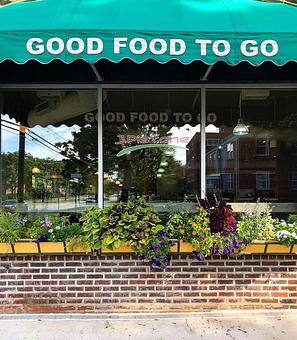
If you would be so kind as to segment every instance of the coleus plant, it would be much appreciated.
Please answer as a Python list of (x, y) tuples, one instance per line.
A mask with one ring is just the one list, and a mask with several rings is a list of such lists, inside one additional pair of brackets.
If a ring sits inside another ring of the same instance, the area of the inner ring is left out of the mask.
[(207, 211), (209, 215), (210, 225), (211, 232), (215, 233), (222, 232), (235, 232), (237, 224), (231, 205), (226, 204), (226, 202), (222, 201), (218, 201), (214, 195), (214, 199), (207, 199), (200, 202), (202, 207)]

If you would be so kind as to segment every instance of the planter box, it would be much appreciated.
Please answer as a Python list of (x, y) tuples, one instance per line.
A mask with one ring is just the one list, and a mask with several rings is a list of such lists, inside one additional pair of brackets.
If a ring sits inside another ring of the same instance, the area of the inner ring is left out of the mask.
[(173, 253), (177, 253), (178, 251), (178, 247), (179, 243), (178, 240), (174, 240), (172, 241), (176, 244), (173, 246), (172, 245), (170, 252)]
[(181, 241), (179, 247), (179, 252), (182, 253), (192, 253), (194, 249), (193, 248), (192, 244), (188, 242), (185, 242)]
[(291, 253), (297, 253), (297, 244), (294, 244), (292, 249)]
[(290, 253), (291, 249), (292, 246), (290, 244), (289, 246), (280, 244), (278, 243), (269, 243), (267, 244), (266, 253), (270, 254), (273, 253)]
[(121, 245), (121, 246), (113, 250), (106, 248), (101, 248), (101, 252), (102, 254), (115, 253), (133, 253), (135, 252), (133, 248), (131, 246), (125, 245)]
[(15, 253), (20, 254), (38, 254), (39, 252), (37, 242), (36, 242), (32, 240), (21, 240), (14, 243), (14, 249)]
[(0, 254), (12, 254), (13, 252), (12, 245), (9, 243), (0, 243)]
[(67, 243), (66, 244), (66, 249), (67, 253), (88, 253), (92, 252), (92, 249), (89, 247), (85, 248), (81, 246), (77, 245), (73, 247), (69, 247), (71, 246)]
[(65, 253), (64, 244), (64, 242), (39, 242), (40, 252), (43, 253)]
[(264, 241), (260, 241), (258, 242), (254, 242), (244, 247), (244, 249), (240, 252), (243, 254), (248, 254), (257, 253), (255, 254), (263, 253), (265, 252), (266, 244)]

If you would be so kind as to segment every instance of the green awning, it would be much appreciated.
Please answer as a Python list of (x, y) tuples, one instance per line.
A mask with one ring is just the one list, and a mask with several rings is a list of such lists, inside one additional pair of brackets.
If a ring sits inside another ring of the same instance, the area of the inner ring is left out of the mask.
[(268, 60), (280, 66), (291, 60), (297, 61), (297, 8), (292, 1), (226, 0), (31, 0), (0, 7), (0, 62), (9, 59), (21, 64), (33, 59), (41, 63), (48, 63), (56, 58), (68, 63), (80, 58), (92, 64), (103, 57), (115, 63), (127, 57), (137, 63), (150, 59), (163, 63), (176, 59), (183, 63), (189, 63), (195, 60), (200, 60), (207, 64), (212, 64), (218, 61), (223, 61), (233, 65), (245, 60), (256, 66)]

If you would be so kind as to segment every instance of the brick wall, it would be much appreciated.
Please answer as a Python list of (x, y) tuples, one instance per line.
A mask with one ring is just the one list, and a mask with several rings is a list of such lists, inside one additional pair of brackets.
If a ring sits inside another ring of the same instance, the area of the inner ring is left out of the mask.
[(102, 256), (78, 255), (40, 255), (36, 256), (0, 256), (0, 313), (27, 312), (122, 312), (139, 310), (148, 311), (195, 311), (215, 309), (247, 308), (297, 308), (297, 255), (256, 255), (242, 256), (236, 259), (214, 258), (202, 263), (196, 261), (192, 256), (184, 255), (175, 255), (170, 267), (164, 272), (151, 272), (148, 266), (137, 260), (136, 255), (108, 255)]

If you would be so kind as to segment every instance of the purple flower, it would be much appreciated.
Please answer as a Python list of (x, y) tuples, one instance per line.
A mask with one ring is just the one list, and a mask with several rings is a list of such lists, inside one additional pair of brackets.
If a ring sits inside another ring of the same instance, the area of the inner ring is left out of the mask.
[(44, 242), (48, 241), (48, 240), (47, 236), (42, 235), (38, 238), (38, 242)]
[(226, 238), (225, 243), (229, 243), (229, 240), (227, 239)]
[(142, 261), (146, 258), (145, 257), (144, 255), (141, 255), (137, 258), (140, 258), (138, 259)]
[(43, 222), (43, 226), (48, 227), (46, 228), (51, 228), (52, 226), (52, 222), (47, 218), (49, 217), (45, 217), (44, 221)]
[(247, 240), (243, 240), (243, 244), (246, 245), (248, 244), (248, 241)]
[(151, 247), (152, 250), (155, 250), (159, 248), (160, 246), (157, 244), (153, 244)]
[(232, 243), (233, 247), (237, 247), (238, 243), (235, 239), (234, 239)]
[(228, 250), (227, 248), (224, 248), (223, 253), (226, 254), (227, 254)]
[(205, 260), (205, 256), (203, 256), (201, 255), (196, 258), (200, 261), (204, 261)]

